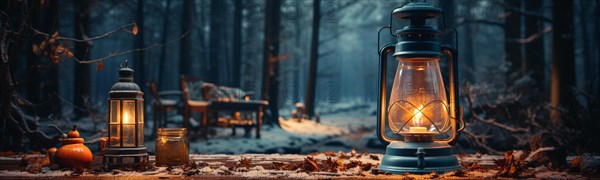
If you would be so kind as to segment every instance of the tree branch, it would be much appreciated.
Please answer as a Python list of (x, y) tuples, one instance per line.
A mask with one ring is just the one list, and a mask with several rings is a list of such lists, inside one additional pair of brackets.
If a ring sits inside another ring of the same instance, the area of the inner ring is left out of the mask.
[(542, 14), (534, 12), (521, 10), (517, 8), (513, 7), (509, 7), (505, 6), (504, 8), (510, 12), (519, 14), (523, 16), (528, 16), (538, 18), (548, 23), (552, 23), (553, 21), (553, 20), (547, 17)]
[[(120, 30), (122, 30), (129, 33), (133, 33), (125, 28), (128, 27), (133, 27), (135, 23), (131, 23), (129, 24), (123, 25), (104, 34), (97, 36), (89, 38), (81, 39), (65, 37), (62, 37), (60, 36), (55, 39), (60, 40), (64, 40), (77, 42), (82, 43), (88, 43), (92, 41), (100, 39), (108, 36)], [(42, 35), (47, 37), (47, 38), (52, 36), (52, 35), (42, 32), (36, 29), (33, 26), (29, 26), (32, 31), (38, 35)]]
[(529, 132), (529, 128), (522, 128), (514, 127), (503, 124), (496, 121), (496, 119), (485, 119), (479, 116), (476, 112), (473, 105), (474, 98), (474, 94), (470, 85), (464, 85), (466, 86), (462, 88), (465, 93), (465, 97), (467, 98), (467, 106), (470, 112), (472, 112), (471, 115), (474, 120), (488, 124), (505, 130), (514, 133), (525, 133)]
[(490, 25), (503, 28), (506, 25), (503, 23), (486, 20), (477, 19), (473, 20), (466, 20), (466, 18), (463, 18), (459, 20), (455, 26), (456, 27), (469, 23), (472, 24), (479, 24)]
[(169, 42), (163, 44), (159, 43), (155, 43), (151, 45), (144, 48), (132, 49), (126, 51), (118, 52), (113, 53), (107, 56), (91, 60), (82, 60), (78, 59), (75, 57), (72, 58), (79, 63), (86, 64), (91, 64), (96, 63), (109, 58), (135, 52), (142, 51), (143, 51), (157, 47), (161, 47), (166, 46), (174, 42), (179, 40), (184, 37), (192, 31), (188, 31), (182, 34), (178, 37), (169, 41)]
[(494, 154), (502, 154), (502, 153), (492, 148), (487, 145), (487, 140), (485, 139), (489, 138), (489, 136), (483, 135), (478, 135), (471, 132), (467, 130), (464, 130), (463, 133), (464, 133), (466, 138), (473, 140), (468, 142), (472, 143), (477, 146), (484, 149), (487, 153)]
[(543, 35), (547, 33), (552, 32), (553, 28), (552, 27), (548, 27), (543, 30), (537, 33), (531, 35), (526, 38), (518, 38), (506, 39), (506, 41), (511, 42), (519, 43), (524, 44), (526, 44), (534, 41), (538, 39), (543, 37)]
[[(176, 38), (171, 40), (164, 44), (158, 43), (153, 44), (149, 46), (142, 48), (126, 50), (127, 51), (115, 52), (111, 53), (107, 56), (91, 60), (81, 60), (74, 56), (71, 58), (78, 63), (86, 64), (90, 64), (97, 63), (104, 60), (109, 58), (139, 51), (143, 51), (157, 47), (162, 47), (168, 45), (177, 41), (183, 38), (191, 32), (190, 29)], [(122, 30), (130, 33), (132, 32), (126, 29), (126, 28), (134, 25), (136, 23), (131, 23), (119, 27), (99, 36), (93, 37), (91, 38), (79, 39), (59, 36), (55, 39), (59, 40), (63, 40), (77, 42), (82, 42), (89, 43), (96, 40), (106, 37), (120, 30)], [(35, 33), (39, 35), (46, 36), (47, 39), (53, 35), (42, 32), (30, 26), (30, 29)]]

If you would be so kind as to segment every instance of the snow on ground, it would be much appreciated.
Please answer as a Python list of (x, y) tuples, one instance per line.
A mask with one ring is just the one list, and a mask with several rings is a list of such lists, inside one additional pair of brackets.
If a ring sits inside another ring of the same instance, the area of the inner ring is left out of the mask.
[(316, 121), (305, 119), (296, 120), (296, 119), (285, 120), (281, 117), (279, 121), (283, 130), (293, 134), (306, 135), (314, 136), (323, 135), (337, 135), (347, 133), (349, 132), (349, 129), (318, 123)]
[[(200, 138), (190, 141), (190, 153), (223, 154), (266, 153), (306, 153), (320, 151), (350, 151), (353, 147), (365, 145), (366, 141), (360, 141), (356, 139), (360, 139), (365, 132), (373, 129), (376, 125), (375, 119), (373, 114), (374, 108), (372, 105), (352, 102), (354, 103), (344, 103), (320, 105), (319, 110), (325, 110), (330, 113), (321, 114), (320, 123), (310, 120), (286, 120), (280, 117), (280, 122), (281, 128), (273, 127), (266, 125), (262, 127), (260, 139), (255, 138), (255, 129), (251, 130), (250, 136), (245, 137), (243, 127), (236, 130), (236, 136), (232, 136), (232, 128), (211, 128), (210, 131), (214, 131), (214, 135), (209, 135), (208, 140)], [(146, 141), (145, 144), (152, 154), (155, 148), (155, 141)], [(181, 121), (181, 116), (177, 115), (170, 118), (176, 122)], [(344, 138), (347, 136), (359, 136), (354, 139)], [(147, 131), (147, 137), (152, 133)]]

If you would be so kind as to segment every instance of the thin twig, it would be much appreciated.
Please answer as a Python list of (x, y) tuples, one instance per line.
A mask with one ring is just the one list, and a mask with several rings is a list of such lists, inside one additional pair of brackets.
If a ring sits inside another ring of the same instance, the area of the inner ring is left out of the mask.
[(474, 94), (470, 85), (465, 85), (465, 87), (463, 87), (463, 91), (465, 92), (465, 96), (467, 100), (467, 106), (470, 111), (472, 114), (471, 115), (474, 120), (488, 124), (495, 126), (513, 133), (517, 133), (521, 132), (523, 133), (527, 133), (529, 132), (529, 128), (523, 128), (513, 127), (497, 122), (496, 119), (485, 119), (476, 114), (475, 111), (473, 104), (474, 100)]
[(132, 49), (125, 51), (120, 52), (112, 53), (109, 55), (104, 57), (91, 60), (81, 60), (75, 57), (73, 57), (74, 60), (79, 63), (86, 64), (91, 64), (96, 63), (109, 58), (126, 54), (141, 51), (143, 51), (157, 47), (161, 47), (166, 46), (172, 43), (181, 39), (191, 32), (191, 30), (188, 30), (188, 31), (184, 33), (178, 37), (169, 41), (169, 42), (163, 44), (159, 43), (156, 43), (151, 45), (144, 48)]
[[(90, 64), (97, 63), (104, 60), (109, 58), (126, 54), (140, 51), (144, 51), (153, 48), (158, 47), (162, 47), (170, 44), (183, 38), (192, 31), (188, 30), (177, 38), (171, 40), (164, 44), (158, 43), (153, 44), (144, 48), (132, 49), (125, 51), (112, 53), (107, 56), (91, 60), (82, 60), (75, 57), (71, 58), (78, 63), (85, 64)], [(90, 38), (80, 39), (65, 37), (60, 36), (55, 39), (60, 40), (64, 40), (78, 42), (89, 42), (103, 38), (108, 36), (120, 30), (122, 30), (130, 33), (132, 32), (126, 29), (126, 28), (135, 24), (131, 23), (119, 27), (99, 36), (94, 37)], [(30, 26), (30, 29), (38, 35), (42, 35), (47, 37), (51, 37), (51, 35), (40, 31)]]
[(502, 28), (503, 26), (504, 28), (505, 24), (500, 22), (497, 22), (486, 20), (477, 19), (473, 20), (467, 20), (466, 18), (462, 18), (456, 23), (454, 27), (458, 27), (465, 24), (479, 24), (490, 25)]
[(516, 13), (520, 15), (525, 16), (534, 17), (542, 20), (548, 23), (553, 23), (553, 21), (552, 19), (545, 16), (543, 14), (530, 11), (525, 11), (518, 8), (513, 7), (509, 7), (505, 6), (504, 8), (510, 12), (512, 13)]
[(526, 38), (511, 38), (505, 40), (508, 42), (514, 42), (518, 43), (525, 44), (532, 42), (543, 37), (544, 34), (549, 33), (553, 31), (553, 29), (552, 27), (548, 27), (543, 30), (537, 33), (531, 35)]
[[(132, 32), (127, 30), (124, 28), (131, 26), (132, 26), (136, 23), (131, 23), (129, 24), (123, 25), (104, 34), (97, 36), (89, 38), (81, 39), (66, 37), (59, 36), (55, 39), (60, 40), (64, 40), (78, 42), (82, 43), (87, 42), (93, 41), (99, 39), (106, 37), (120, 30), (131, 33)], [(39, 35), (42, 35), (47, 37), (51, 37), (52, 35), (42, 32), (36, 29), (32, 26), (29, 26), (32, 31)]]
[(87, 108), (83, 108), (78, 106), (63, 98), (55, 92), (56, 93), (54, 93), (56, 97), (60, 99), (60, 100), (65, 102), (67, 104), (81, 111), (85, 111), (86, 109)]
[(480, 117), (474, 113), (473, 112), (472, 116), (474, 120), (495, 126), (510, 132), (515, 133), (520, 133), (518, 132), (524, 133), (528, 133), (529, 131), (529, 129), (527, 128), (523, 128), (513, 127), (497, 122), (496, 119), (485, 119)]
[(487, 143), (486, 138), (487, 140), (488, 136), (481, 135), (477, 135), (467, 130), (466, 130), (462, 132), (466, 135), (464, 136), (471, 139), (474, 140), (469, 142), (476, 144), (475, 145), (486, 150), (488, 152), (486, 153), (495, 154), (502, 154), (502, 153), (488, 146)]

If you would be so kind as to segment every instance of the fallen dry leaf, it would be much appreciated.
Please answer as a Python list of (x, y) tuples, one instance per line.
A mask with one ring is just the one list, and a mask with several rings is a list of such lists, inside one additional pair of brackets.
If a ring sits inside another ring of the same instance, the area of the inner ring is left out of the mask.
[(323, 171), (332, 172), (336, 172), (345, 170), (342, 160), (338, 159), (335, 160), (330, 157), (329, 156), (326, 160), (322, 160), (321, 163), (321, 170)]
[(251, 163), (251, 159), (247, 158), (241, 158), (236, 165), (236, 168), (241, 167), (246, 167), (244, 168), (248, 169), (253, 166), (249, 163)]
[(290, 171), (292, 170), (296, 170), (301, 167), (301, 163), (294, 164), (292, 163), (277, 162), (273, 162), (274, 168), (275, 169), (282, 170), (286, 170)]
[(21, 167), (25, 167), (24, 168), (23, 170), (31, 173), (41, 173), (42, 169), (42, 167), (47, 166), (51, 165), (50, 164), (49, 158), (45, 156), (41, 157), (42, 156), (26, 156), (21, 159)]
[(133, 35), (137, 35), (139, 31), (139, 29), (136, 23), (133, 23), (132, 33)]
[(351, 160), (350, 162), (345, 164), (345, 167), (348, 169), (356, 167), (362, 165), (362, 162), (358, 160)]
[(362, 171), (369, 171), (373, 166), (373, 164), (369, 163), (364, 163), (366, 164), (361, 164), (360, 167)]
[(462, 177), (466, 177), (467, 173), (466, 171), (462, 170), (458, 169), (460, 170), (456, 170), (454, 171), (449, 175), (453, 176)]
[(392, 175), (392, 173), (384, 171), (380, 169), (374, 168), (376, 169), (372, 169), (371, 172), (371, 174), (376, 175)]
[(302, 164), (302, 170), (306, 172), (314, 172), (319, 171), (319, 168), (313, 156), (307, 156)]
[(351, 153), (346, 153), (340, 152), (338, 156), (340, 159), (349, 159), (353, 156), (349, 155), (347, 155)]
[(337, 153), (330, 151), (328, 151), (326, 152), (321, 153), (327, 156), (337, 156)]
[(96, 67), (96, 71), (98, 72), (103, 70), (104, 69), (104, 65), (103, 61), (99, 61)]
[(64, 54), (69, 58), (73, 58), (74, 56), (74, 55), (70, 50), (66, 49), (65, 50)]
[(497, 175), (500, 177), (519, 178), (523, 178), (531, 176), (532, 175), (526, 175), (525, 173), (529, 167), (529, 163), (523, 158), (515, 158), (514, 153), (513, 151), (510, 151), (506, 152), (503, 159), (494, 159), (494, 164), (496, 164), (497, 165), (499, 169)]
[(465, 170), (469, 171), (473, 171), (479, 169), (481, 169), (481, 167), (479, 163), (475, 162), (463, 162), (459, 163), (465, 168)]
[(32, 44), (32, 51), (35, 55), (39, 55), (41, 52), (41, 50), (37, 44)]

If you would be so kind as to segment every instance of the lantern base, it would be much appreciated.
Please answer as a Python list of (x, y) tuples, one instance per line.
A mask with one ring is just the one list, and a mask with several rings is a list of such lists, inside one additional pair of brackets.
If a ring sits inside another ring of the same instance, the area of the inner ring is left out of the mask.
[(108, 147), (103, 157), (103, 163), (108, 170), (112, 169), (126, 167), (130, 167), (134, 165), (138, 165), (143, 162), (148, 163), (149, 161), (149, 156), (145, 147), (129, 148), (112, 148)]
[(386, 149), (386, 153), (383, 157), (381, 163), (377, 168), (384, 171), (396, 174), (411, 173), (416, 173), (421, 174), (430, 173), (434, 171), (438, 173), (443, 173), (455, 170), (464, 169), (459, 165), (457, 157), (452, 154), (452, 147), (446, 143), (437, 141), (431, 142), (412, 142), (394, 141), (389, 144)]

